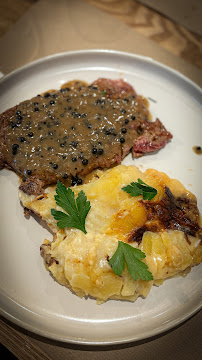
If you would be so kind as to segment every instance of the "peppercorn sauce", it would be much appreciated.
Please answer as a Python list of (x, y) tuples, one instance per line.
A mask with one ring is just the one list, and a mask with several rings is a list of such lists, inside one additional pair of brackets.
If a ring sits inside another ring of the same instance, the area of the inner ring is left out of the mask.
[(55, 180), (71, 178), (73, 184), (82, 182), (82, 177), (91, 170), (98, 167), (107, 167), (112, 164), (120, 163), (122, 159), (132, 147), (135, 140), (141, 132), (141, 123), (150, 119), (147, 100), (132, 91), (127, 93), (127, 97), (111, 98), (107, 92), (97, 86), (87, 84), (80, 81), (72, 81), (64, 85), (59, 91), (53, 90), (20, 103), (16, 108), (4, 130), (6, 146), (6, 162), (24, 179), (37, 175), (40, 179), (39, 174), (50, 174)]
[(202, 150), (201, 146), (193, 146), (192, 148), (195, 154), (201, 155), (202, 154)]

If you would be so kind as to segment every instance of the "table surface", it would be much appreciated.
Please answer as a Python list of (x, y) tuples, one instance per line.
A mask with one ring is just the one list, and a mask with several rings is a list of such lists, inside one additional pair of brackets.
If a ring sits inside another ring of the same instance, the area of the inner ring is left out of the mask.
[[(153, 41), (163, 48), (185, 60), (189, 63), (194, 65), (200, 69), (202, 69), (202, 36), (195, 34), (184, 27), (176, 23), (167, 17), (152, 9), (147, 7), (135, 0), (83, 0), (90, 4), (91, 4), (111, 15), (117, 18), (134, 29), (145, 37)], [(7, 32), (24, 13), (34, 4), (39, 0), (7, 0), (0, 2), (0, 37)]]
[[(200, 353), (199, 348), (200, 344), (199, 335), (201, 332), (201, 314), (197, 314), (184, 324), (162, 336), (156, 337), (150, 342), (146, 341), (130, 344), (114, 346), (106, 348), (88, 348), (54, 342), (45, 339), (21, 329), (4, 319), (0, 319), (0, 339), (3, 345), (8, 349), (19, 359), (76, 359), (80, 356), (83, 359), (120, 359), (118, 358), (132, 359), (136, 355), (138, 359), (146, 359), (150, 354), (150, 359), (164, 359), (164, 349), (169, 352), (173, 360), (180, 359), (183, 352), (183, 340), (189, 344), (190, 352), (184, 354), (184, 360), (192, 359), (193, 344), (196, 349), (194, 359), (198, 359), (196, 353)], [(165, 49), (171, 53), (202, 70), (202, 37), (192, 32), (163, 15), (153, 9), (149, 8), (135, 0), (83, 0), (107, 13), (133, 28), (140, 34), (156, 43), (160, 47)], [(0, 38), (9, 32), (18, 20), (23, 16), (28, 9), (31, 10), (38, 0), (9, 0), (0, 2)], [(189, 328), (195, 329), (195, 335), (189, 333)], [(178, 338), (178, 345), (173, 341)], [(156, 350), (151, 354), (150, 349)]]

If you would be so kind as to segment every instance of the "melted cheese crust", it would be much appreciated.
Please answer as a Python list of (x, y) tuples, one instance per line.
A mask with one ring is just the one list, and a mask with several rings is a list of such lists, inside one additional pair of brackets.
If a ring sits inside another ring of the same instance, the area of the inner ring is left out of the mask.
[(153, 284), (160, 285), (166, 278), (188, 272), (192, 266), (200, 263), (202, 259), (202, 249), (199, 238), (185, 235), (183, 231), (162, 229), (160, 232), (145, 231), (139, 246), (137, 242), (130, 242), (131, 246), (141, 249), (146, 255), (145, 261), (154, 277), (154, 281), (133, 280), (125, 267), (124, 271), (121, 276), (115, 275), (107, 261), (116, 251), (119, 240), (127, 242), (131, 233), (143, 226), (147, 221), (147, 211), (142, 201), (142, 196), (132, 197), (122, 190), (123, 187), (140, 178), (147, 184), (157, 189), (158, 193), (150, 202), (158, 202), (164, 197), (165, 187), (169, 187), (174, 197), (185, 197), (196, 202), (195, 196), (186, 190), (180, 182), (152, 169), (142, 172), (136, 167), (120, 165), (110, 170), (105, 171), (97, 171), (91, 181), (81, 186), (71, 187), (76, 196), (79, 191), (83, 190), (91, 204), (91, 208), (86, 219), (86, 235), (78, 229), (58, 229), (56, 221), (51, 214), (51, 207), (61, 211), (60, 207), (56, 205), (54, 197), (56, 186), (49, 186), (43, 196), (29, 196), (20, 191), (20, 199), (23, 205), (41, 217), (49, 226), (55, 234), (52, 242), (45, 240), (42, 246), (42, 253), (48, 269), (61, 285), (65, 285), (80, 297), (89, 295), (97, 299), (98, 303), (105, 301), (110, 298), (129, 300), (133, 301), (139, 296), (147, 296)]

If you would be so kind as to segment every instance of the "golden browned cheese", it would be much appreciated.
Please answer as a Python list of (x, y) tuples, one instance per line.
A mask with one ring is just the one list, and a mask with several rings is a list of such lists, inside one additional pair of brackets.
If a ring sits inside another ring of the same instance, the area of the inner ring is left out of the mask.
[[(20, 199), (25, 207), (42, 217), (49, 226), (55, 235), (52, 242), (46, 239), (41, 247), (41, 252), (47, 268), (60, 283), (68, 287), (79, 296), (90, 295), (97, 299), (98, 303), (114, 298), (134, 301), (139, 296), (147, 296), (153, 284), (158, 285), (162, 284), (165, 279), (177, 275), (183, 275), (188, 273), (191, 267), (200, 263), (202, 259), (202, 248), (200, 238), (199, 213), (195, 196), (184, 188), (180, 182), (152, 169), (142, 172), (136, 167), (120, 165), (110, 170), (96, 172), (89, 183), (72, 188), (76, 196), (83, 189), (92, 207), (87, 216), (85, 225), (87, 234), (77, 229), (58, 229), (56, 221), (51, 214), (51, 209), (63, 210), (55, 204), (55, 186), (48, 187), (42, 196), (29, 196), (20, 190)], [(117, 249), (118, 241), (127, 242), (132, 246), (143, 251), (146, 255), (145, 261), (153, 275), (154, 281), (133, 280), (126, 267), (121, 276), (116, 276), (109, 264), (109, 260)], [(143, 200), (142, 196), (133, 197), (121, 189), (135, 180), (142, 179), (145, 183), (157, 189), (157, 195), (151, 200)]]

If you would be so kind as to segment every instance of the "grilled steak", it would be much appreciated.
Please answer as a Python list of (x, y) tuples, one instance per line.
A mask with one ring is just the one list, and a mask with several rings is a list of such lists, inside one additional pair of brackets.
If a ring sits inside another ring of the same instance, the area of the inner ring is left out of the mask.
[(114, 164), (119, 164), (132, 148), (133, 157), (138, 157), (148, 152), (157, 150), (163, 147), (172, 137), (159, 120), (151, 123), (147, 100), (137, 94), (131, 86), (122, 80), (99, 79), (90, 85), (79, 81), (71, 81), (58, 91), (51, 91), (28, 100), (24, 101), (0, 115), (0, 135), (1, 139), (0, 152), (0, 168), (6, 167), (16, 172), (24, 181), (22, 188), (29, 193), (40, 193), (40, 189), (45, 185), (55, 183), (57, 179), (64, 180), (69, 179), (72, 185), (82, 183), (83, 177), (94, 169), (99, 168), (107, 168)]

